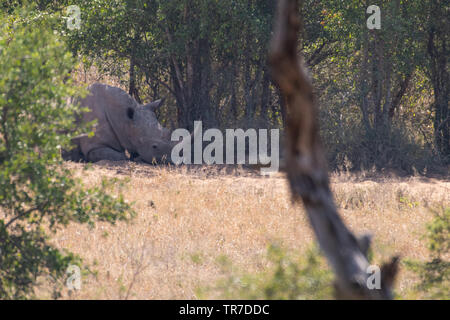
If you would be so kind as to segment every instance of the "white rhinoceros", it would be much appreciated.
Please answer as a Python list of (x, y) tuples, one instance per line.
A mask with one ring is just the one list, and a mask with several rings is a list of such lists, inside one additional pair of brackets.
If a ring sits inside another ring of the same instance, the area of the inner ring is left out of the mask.
[(94, 130), (95, 134), (92, 138), (85, 135), (72, 140), (78, 148), (67, 153), (65, 158), (76, 160), (76, 154), (86, 161), (95, 162), (101, 160), (111, 160), (116, 161), (129, 159), (124, 151), (128, 151), (132, 159), (139, 159), (149, 163), (165, 161), (170, 161), (171, 150), (175, 143), (170, 140), (171, 133), (167, 128), (163, 128), (158, 121), (154, 112), (162, 103), (161, 99), (141, 106), (127, 93), (119, 88), (97, 83), (89, 86), (89, 95), (80, 101), (80, 107), (88, 107), (90, 111), (83, 114), (82, 121), (86, 123), (94, 120), (98, 120)]

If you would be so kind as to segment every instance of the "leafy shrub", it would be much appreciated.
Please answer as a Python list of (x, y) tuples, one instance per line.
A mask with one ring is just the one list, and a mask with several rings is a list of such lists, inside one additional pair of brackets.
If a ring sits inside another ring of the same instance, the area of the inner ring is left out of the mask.
[(72, 222), (92, 224), (97, 220), (112, 222), (127, 219), (132, 210), (121, 196), (115, 197), (108, 192), (113, 186), (111, 182), (105, 181), (98, 187), (86, 188), (79, 179), (75, 179), (63, 164), (60, 154), (62, 148), (68, 147), (70, 140), (78, 130), (73, 130), (77, 107), (67, 104), (67, 98), (78, 95), (82, 90), (73, 86), (68, 73), (74, 68), (74, 61), (63, 40), (49, 27), (53, 22), (49, 16), (32, 16), (29, 10), (21, 10), (10, 15), (0, 15), (0, 240), (0, 299), (15, 299), (32, 297), (39, 277), (63, 278), (68, 265), (81, 262), (73, 254), (59, 250), (50, 244), (48, 234)]
[(450, 208), (444, 208), (440, 211), (434, 211), (435, 217), (427, 227), (427, 231), (428, 247), (430, 251), (430, 261), (426, 262), (410, 261), (406, 261), (406, 266), (418, 274), (420, 278), (420, 282), (416, 287), (417, 290), (424, 294), (426, 298), (437, 299), (450, 299), (450, 261), (448, 260), (450, 252)]
[(319, 254), (318, 249), (315, 248), (308, 250), (304, 256), (297, 258), (287, 254), (283, 249), (275, 245), (271, 245), (268, 250), (268, 259), (272, 266), (268, 270), (258, 274), (248, 274), (238, 275), (232, 271), (230, 262), (223, 257), (220, 262), (227, 275), (214, 289), (219, 292), (220, 297), (224, 299), (261, 299), (265, 300), (269, 299), (280, 300), (307, 299), (333, 299), (332, 284), (332, 273), (327, 269), (325, 261)]

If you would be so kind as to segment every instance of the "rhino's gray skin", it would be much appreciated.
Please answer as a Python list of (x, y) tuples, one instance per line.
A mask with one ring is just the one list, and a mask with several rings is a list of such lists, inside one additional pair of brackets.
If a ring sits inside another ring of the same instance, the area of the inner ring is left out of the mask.
[(82, 122), (97, 120), (94, 137), (83, 136), (73, 140), (79, 152), (86, 161), (95, 162), (101, 160), (110, 160), (117, 161), (128, 159), (125, 153), (126, 149), (132, 157), (151, 163), (165, 161), (170, 161), (171, 150), (174, 144), (170, 139), (170, 131), (159, 124), (154, 111), (162, 104), (161, 99), (145, 105), (141, 105), (127, 93), (119, 88), (97, 83), (89, 86), (89, 95), (80, 101), (80, 106), (89, 108), (91, 112), (83, 113)]

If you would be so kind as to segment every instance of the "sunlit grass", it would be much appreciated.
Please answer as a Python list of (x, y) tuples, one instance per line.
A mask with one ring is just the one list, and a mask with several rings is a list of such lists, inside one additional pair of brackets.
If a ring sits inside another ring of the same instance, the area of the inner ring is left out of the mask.
[[(65, 164), (89, 185), (98, 184), (104, 176), (130, 179), (123, 191), (126, 199), (134, 204), (137, 215), (131, 223), (120, 223), (115, 226), (99, 223), (92, 229), (72, 225), (53, 236), (52, 241), (59, 247), (66, 248), (81, 256), (94, 272), (83, 276), (82, 289), (69, 295), (65, 291), (63, 298), (75, 299), (198, 299), (199, 290), (224, 281), (225, 277), (220, 259), (229, 260), (236, 269), (257, 275), (267, 272), (273, 264), (267, 257), (267, 247), (274, 243), (300, 256), (306, 253), (313, 243), (314, 238), (302, 208), (291, 203), (288, 186), (282, 172), (267, 178), (247, 170), (222, 167), (182, 167), (177, 169), (124, 162), (114, 164), (106, 161), (93, 165), (93, 170), (83, 171), (84, 164)], [(374, 236), (373, 253), (375, 263), (380, 263), (393, 254), (422, 261), (428, 258), (426, 243), (421, 240), (426, 224), (432, 217), (428, 206), (449, 204), (450, 182), (435, 179), (403, 178), (360, 179), (335, 175), (332, 179), (332, 186), (341, 215), (355, 233), (371, 232)], [(418, 280), (414, 274), (402, 268), (395, 290), (401, 295)], [(44, 289), (40, 297), (46, 297)]]

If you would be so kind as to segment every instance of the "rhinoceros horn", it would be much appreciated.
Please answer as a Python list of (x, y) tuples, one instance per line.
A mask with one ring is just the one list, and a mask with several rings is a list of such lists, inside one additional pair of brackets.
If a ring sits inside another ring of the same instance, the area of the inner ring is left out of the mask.
[(152, 102), (148, 103), (144, 105), (143, 104), (143, 108), (146, 108), (154, 112), (163, 104), (165, 99), (159, 99)]

